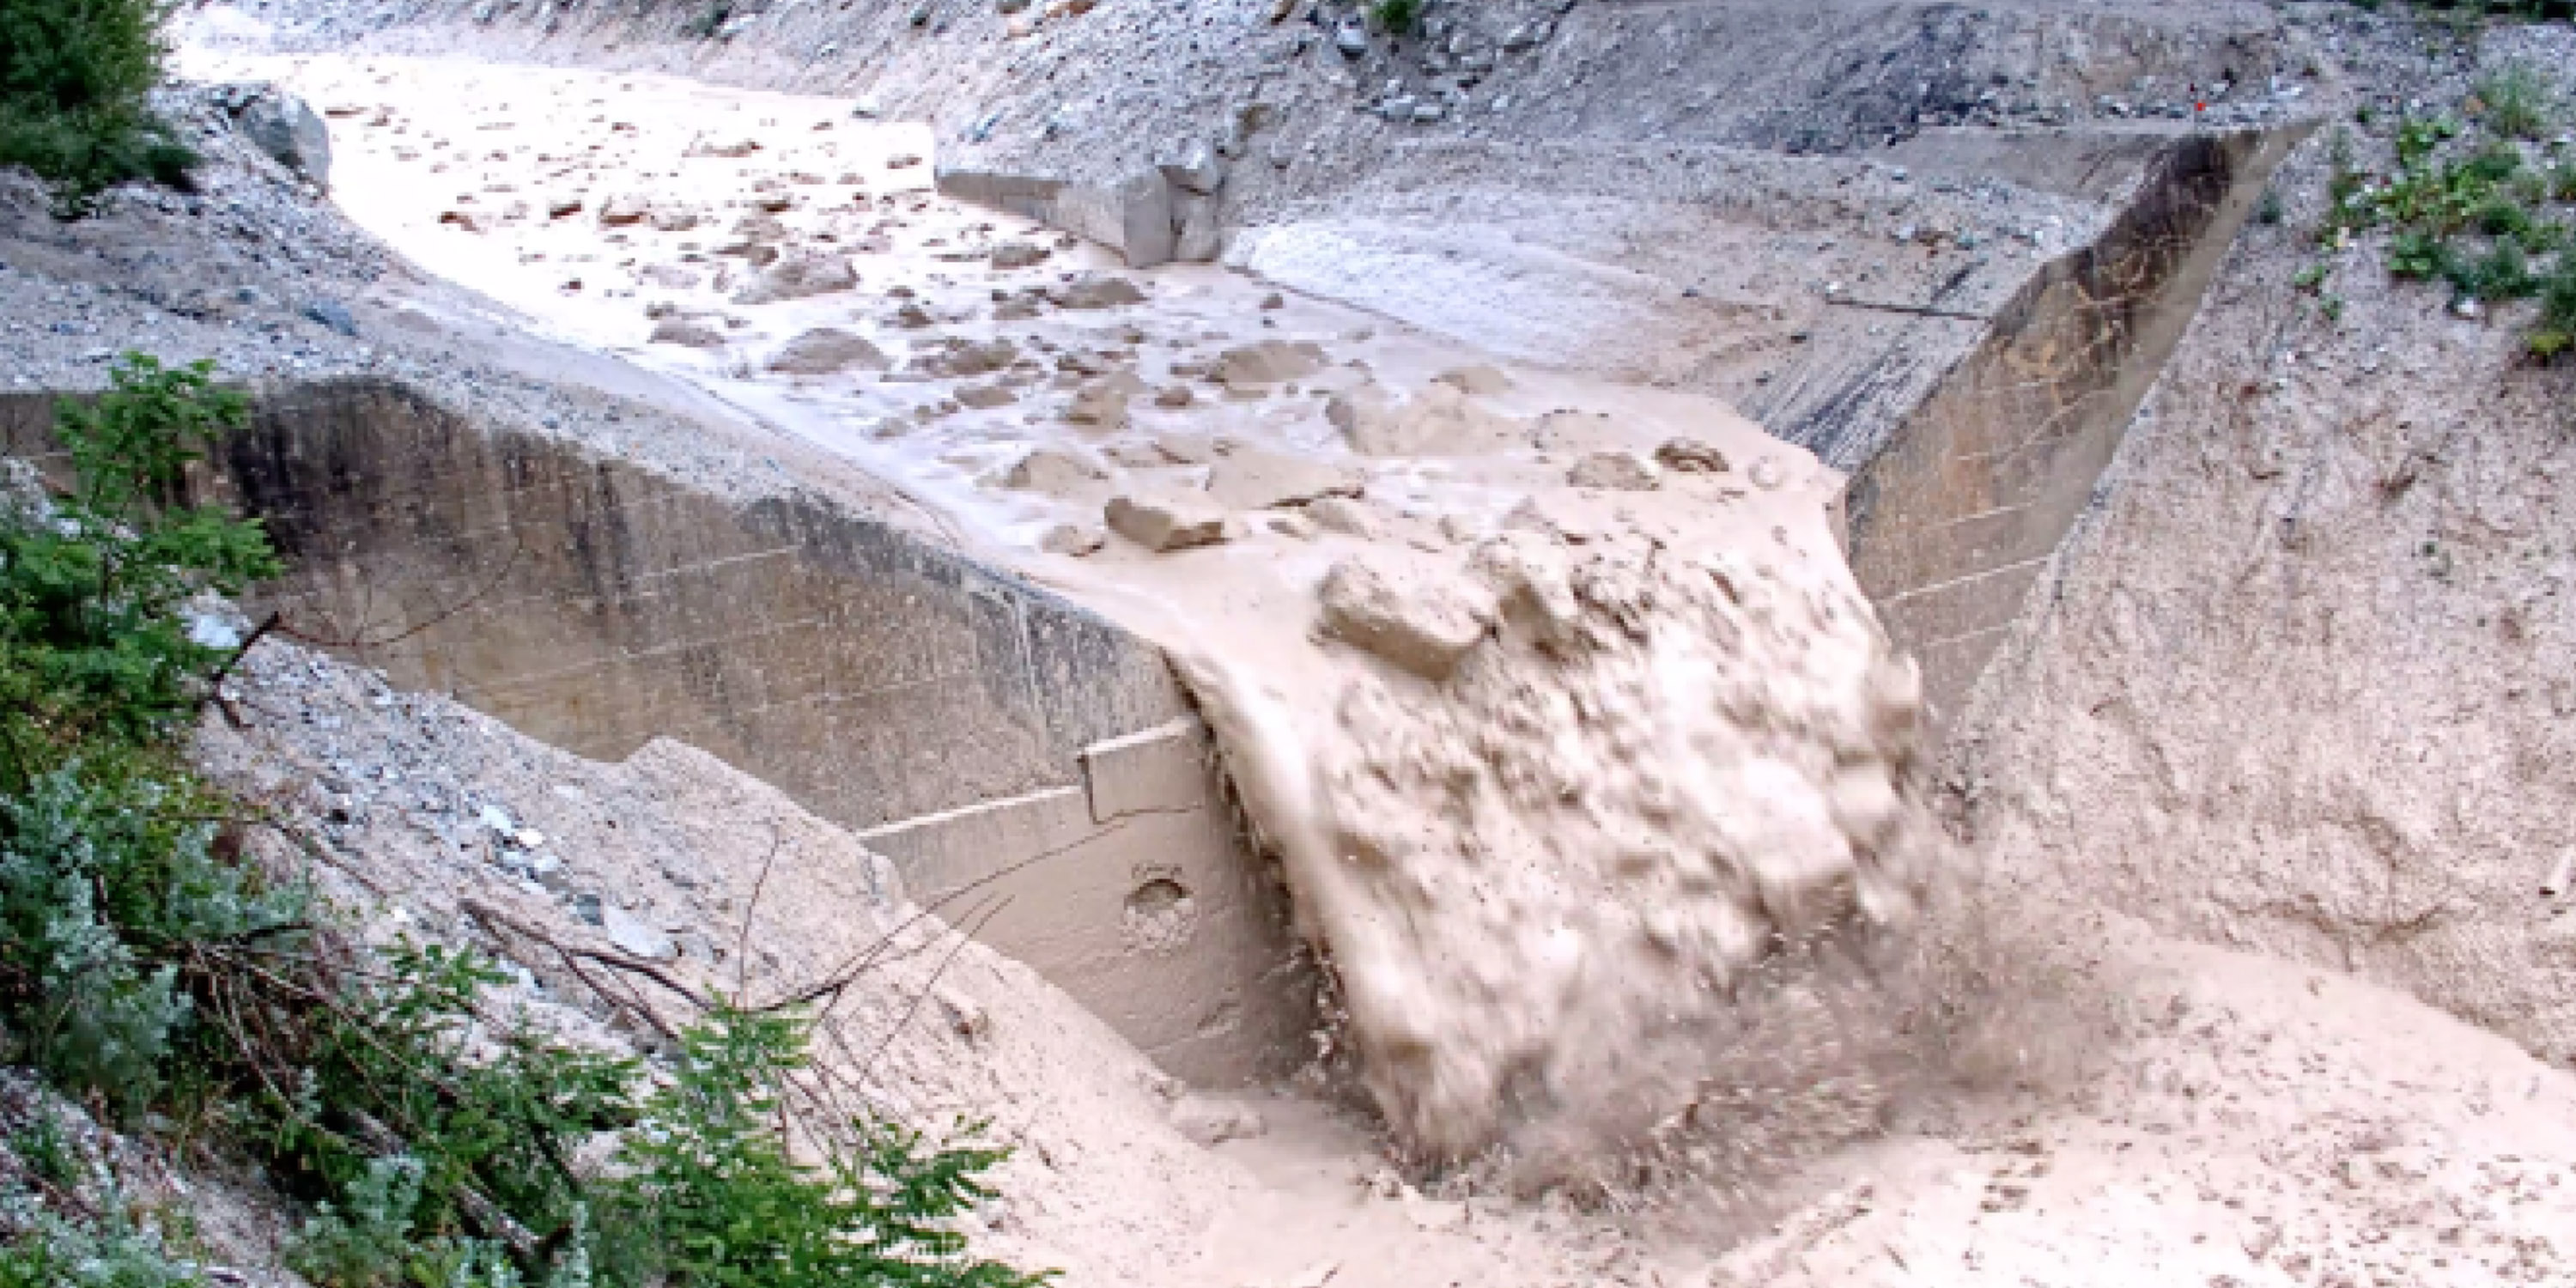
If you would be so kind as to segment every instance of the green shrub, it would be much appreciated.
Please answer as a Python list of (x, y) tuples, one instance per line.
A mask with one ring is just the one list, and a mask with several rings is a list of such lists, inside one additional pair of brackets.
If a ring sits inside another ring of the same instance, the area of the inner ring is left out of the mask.
[(1004, 1155), (977, 1147), (928, 1151), (919, 1137), (890, 1124), (860, 1120), (857, 1148), (836, 1153), (826, 1171), (793, 1162), (778, 1129), (783, 1078), (803, 1064), (807, 1034), (798, 1018), (719, 1006), (706, 1022), (685, 1035), (675, 1079), (648, 1100), (639, 1129), (628, 1134), (621, 1162), (629, 1177), (608, 1196), (602, 1227), (619, 1231), (603, 1264), (631, 1281), (685, 1288), (856, 1288), (1034, 1288), (1049, 1279), (972, 1258), (948, 1223), (993, 1193), (978, 1178)]
[(2540, 285), (2541, 318), (2528, 340), (2532, 353), (2543, 359), (2552, 359), (2576, 350), (2576, 256), (2562, 256), (2555, 271)]
[(191, 1263), (173, 1257), (159, 1236), (133, 1218), (120, 1204), (111, 1204), (108, 1210), (85, 1222), (73, 1222), (51, 1213), (42, 1214), (13, 1242), (0, 1246), (0, 1288), (195, 1288), (205, 1282)]
[(1399, 36), (1415, 33), (1426, 9), (1426, 0), (1370, 0), (1367, 6), (1369, 14), (1385, 31)]
[(2397, 173), (2378, 180), (2355, 165), (2349, 144), (2340, 137), (2333, 143), (2332, 205), (2319, 239), (2330, 247), (2343, 245), (2354, 231), (2383, 227), (2391, 233), (2384, 259), (2394, 277), (2446, 281), (2458, 296), (2500, 302), (2540, 297), (2543, 307), (2527, 338), (2532, 353), (2547, 360), (2576, 347), (2576, 322), (2558, 293), (2576, 271), (2576, 228), (2551, 203), (2576, 200), (2576, 180), (2565, 162), (2545, 171), (2532, 168), (2513, 134), (2530, 132), (2545, 91), (2536, 71), (2511, 69), (2481, 87), (2489, 102), (2474, 136), (2445, 117), (2418, 117), (2401, 123), (2392, 140)]
[(0, 791), (24, 792), (46, 764), (95, 733), (113, 747), (140, 746), (193, 713), (203, 696), (203, 681), (227, 651), (200, 638), (186, 604), (201, 593), (235, 595), (278, 569), (263, 529), (218, 507), (176, 505), (182, 473), (214, 440), (244, 424), (247, 408), (239, 394), (215, 386), (210, 363), (174, 370), (137, 355), (115, 367), (112, 388), (89, 407), (68, 400), (57, 411), (56, 435), (75, 467), (71, 493), (0, 528)]
[(682, 34), (692, 39), (709, 39), (719, 33), (732, 18), (732, 0), (710, 0), (682, 26)]
[(146, 108), (145, 97), (160, 79), (166, 52), (160, 30), (167, 11), (163, 0), (0, 0), (0, 166), (22, 166), (55, 185), (66, 214), (80, 214), (107, 188), (135, 178), (182, 186), (197, 158)]

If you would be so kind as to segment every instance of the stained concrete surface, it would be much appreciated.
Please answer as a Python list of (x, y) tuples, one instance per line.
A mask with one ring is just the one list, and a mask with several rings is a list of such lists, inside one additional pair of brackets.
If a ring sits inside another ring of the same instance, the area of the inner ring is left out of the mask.
[[(620, 760), (658, 735), (695, 745), (873, 840), (924, 903), (960, 891), (942, 910), (1064, 987), (1178, 1077), (1227, 1084), (1273, 1072), (1300, 1053), (1307, 1017), (1277, 889), (1246, 848), (1183, 696), (1158, 649), (1054, 595), (809, 492), (727, 503), (639, 467), (536, 438), (485, 430), (397, 383), (341, 380), (263, 393), (250, 432), (230, 442), (212, 487), (262, 519), (291, 568), (252, 605), (281, 612), (295, 635), (383, 669), (397, 686), (445, 691), (531, 735), (592, 759)], [(0, 446), (39, 455), (51, 400), (20, 395), (0, 400)]]

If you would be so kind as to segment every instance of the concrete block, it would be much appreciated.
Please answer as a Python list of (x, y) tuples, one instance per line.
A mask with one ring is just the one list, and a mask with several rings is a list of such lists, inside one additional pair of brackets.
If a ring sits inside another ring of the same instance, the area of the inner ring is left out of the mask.
[(1000, 171), (949, 169), (940, 171), (935, 182), (942, 194), (1015, 213), (1118, 251), (1132, 268), (1152, 267), (1173, 260), (1176, 240), (1172, 186), (1159, 170), (1147, 169), (1109, 183), (1086, 183)]
[(1184, 717), (1167, 724), (1089, 746), (1081, 755), (1092, 821), (1102, 823), (1137, 814), (1174, 812), (1203, 807), (1213, 794), (1207, 731), (1196, 718)]
[(1151, 267), (1172, 261), (1175, 247), (1171, 185), (1156, 171), (1144, 171), (1106, 185), (1077, 184), (1064, 188), (1056, 198), (1055, 226), (1119, 250), (1131, 268)]

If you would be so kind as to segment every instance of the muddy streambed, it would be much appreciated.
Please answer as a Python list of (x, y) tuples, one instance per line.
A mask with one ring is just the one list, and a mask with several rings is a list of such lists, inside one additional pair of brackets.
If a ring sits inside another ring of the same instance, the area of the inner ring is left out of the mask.
[[(2549, 1231), (2576, 1228), (2576, 1090), (2505, 1045), (2367, 988), (2264, 961), (2175, 946), (2090, 914), (2016, 916), (2086, 1058), (2042, 1059), (2055, 1032), (1974, 1032), (1985, 1083), (1933, 1105), (1825, 1086), (1893, 1049), (1833, 1033), (1872, 1014), (1785, 989), (1771, 995), (1808, 1065), (1776, 1061), (1731, 1083), (1707, 1074), (1778, 1034), (1740, 1026), (1724, 1051), (1697, 1044), (1751, 990), (1774, 943), (1852, 920), (1903, 927), (1946, 856), (1908, 794), (1920, 695), (1841, 563), (1837, 476), (1717, 403), (1518, 365), (1212, 266), (1129, 273), (1095, 250), (935, 194), (927, 130), (851, 117), (847, 103), (715, 88), (659, 77), (371, 57), (189, 57), (191, 76), (281, 80), (331, 117), (338, 205), (416, 263), (494, 303), (471, 317), (422, 299), (427, 327), (523, 328), (681, 378), (770, 429), (851, 459), (930, 510), (957, 544), (1010, 565), (1168, 646), (1204, 705), (1264, 840), (1283, 854), (1306, 931), (1333, 953), (1372, 1092), (1394, 1140), (1422, 1157), (1654, 1138), (1671, 1146), (1664, 1196), (1646, 1216), (1424, 1195), (1383, 1172), (1369, 1135), (1308, 1104), (1269, 1105), (1270, 1133), (1218, 1146), (1264, 1184), (1172, 1283), (2510, 1283), (2568, 1272)], [(1861, 1114), (1894, 1135), (1787, 1171), (1740, 1167), (1752, 1134), (1664, 1133), (1676, 1118), (1727, 1124), (1749, 1096), (1806, 1106)]]

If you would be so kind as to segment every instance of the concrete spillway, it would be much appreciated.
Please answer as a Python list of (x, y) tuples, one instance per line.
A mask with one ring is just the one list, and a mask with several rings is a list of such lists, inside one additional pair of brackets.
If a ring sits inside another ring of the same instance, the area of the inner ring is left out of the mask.
[[(293, 570), (259, 597), (302, 634), (385, 671), (401, 687), (447, 691), (529, 734), (591, 758), (620, 759), (657, 736), (685, 740), (778, 787), (893, 860), (918, 900), (966, 890), (946, 913), (998, 906), (979, 935), (1050, 977), (1177, 1077), (1226, 1086), (1276, 1072), (1303, 1053), (1311, 989), (1300, 985), (1278, 890), (1240, 838), (1202, 731), (1157, 649), (1057, 596), (810, 493), (734, 504), (625, 462), (597, 458), (543, 438), (488, 430), (397, 384), (345, 381), (280, 390), (260, 400), (252, 432), (233, 441), (214, 486), (264, 521)], [(40, 457), (50, 398), (0, 399), (0, 446)]]

